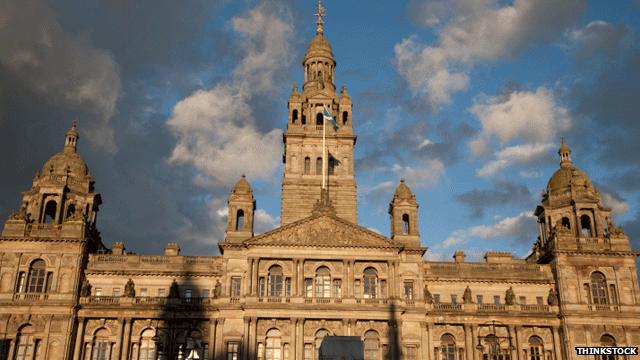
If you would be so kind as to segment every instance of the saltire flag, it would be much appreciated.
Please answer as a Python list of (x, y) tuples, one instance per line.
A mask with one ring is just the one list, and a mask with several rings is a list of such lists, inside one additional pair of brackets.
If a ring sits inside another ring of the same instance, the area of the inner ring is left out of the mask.
[(331, 115), (326, 106), (323, 106), (323, 116), (325, 121), (329, 121), (335, 130), (339, 129), (338, 128), (338, 124), (334, 118)]

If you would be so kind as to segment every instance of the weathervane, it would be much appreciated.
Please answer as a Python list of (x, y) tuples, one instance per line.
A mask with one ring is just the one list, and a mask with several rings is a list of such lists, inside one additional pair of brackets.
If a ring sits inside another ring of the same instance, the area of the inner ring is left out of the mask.
[(321, 0), (318, 0), (317, 7), (317, 13), (315, 14), (317, 17), (317, 33), (322, 35), (323, 31), (323, 18), (325, 14), (325, 9), (322, 4)]

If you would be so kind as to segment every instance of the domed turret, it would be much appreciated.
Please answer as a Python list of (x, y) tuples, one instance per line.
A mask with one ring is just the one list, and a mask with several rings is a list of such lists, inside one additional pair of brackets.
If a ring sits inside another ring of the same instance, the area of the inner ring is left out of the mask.
[(86, 164), (77, 152), (76, 146), (79, 138), (79, 134), (77, 130), (77, 124), (75, 120), (71, 127), (66, 133), (63, 151), (57, 153), (47, 160), (43, 166), (41, 174), (46, 175), (52, 174), (59, 175), (70, 175), (76, 177), (84, 177), (89, 175), (89, 170)]
[(253, 221), (256, 204), (251, 187), (244, 173), (232, 189), (228, 202), (228, 222), (225, 241), (241, 241), (249, 238), (253, 236)]
[(415, 196), (410, 189), (406, 184), (404, 179), (401, 179), (399, 184), (396, 189), (394, 193), (394, 201), (395, 199), (402, 200), (415, 200)]
[(571, 148), (565, 143), (563, 138), (558, 153), (560, 157), (560, 167), (551, 177), (547, 185), (546, 192), (543, 201), (556, 205), (567, 203), (579, 200), (599, 202), (599, 194), (593, 185), (587, 174), (573, 165), (571, 157)]
[(335, 86), (334, 82), (336, 61), (332, 49), (330, 45), (323, 35), (323, 26), (324, 22), (323, 18), (325, 10), (320, 1), (318, 3), (318, 11), (315, 15), (317, 16), (317, 33), (311, 41), (306, 51), (303, 63), (305, 71), (305, 82), (303, 86), (303, 90), (310, 91), (322, 91), (327, 90), (331, 93), (335, 93)]
[(392, 239), (401, 241), (409, 245), (416, 246), (420, 246), (418, 220), (418, 204), (413, 193), (402, 178), (395, 191), (391, 202), (389, 205), (389, 212), (391, 223), (391, 237)]

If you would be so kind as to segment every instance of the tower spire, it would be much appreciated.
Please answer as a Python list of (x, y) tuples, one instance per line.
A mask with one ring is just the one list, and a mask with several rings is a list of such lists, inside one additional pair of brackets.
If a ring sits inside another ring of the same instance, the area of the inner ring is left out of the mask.
[(571, 149), (567, 143), (565, 143), (565, 141), (564, 137), (561, 137), (561, 145), (559, 150), (558, 151), (559, 157), (560, 155), (560, 162), (561, 166), (564, 165), (569, 165), (572, 163), (571, 154)]
[(77, 141), (79, 137), (79, 134), (77, 130), (77, 120), (74, 119), (72, 122), (72, 126), (71, 127), (67, 132), (65, 136), (65, 142), (64, 147), (65, 151), (76, 152)]
[(317, 7), (317, 13), (315, 14), (317, 17), (317, 34), (322, 34), (323, 32), (323, 25), (324, 23), (323, 18), (325, 14), (325, 10), (326, 10), (323, 6), (321, 0), (318, 0)]

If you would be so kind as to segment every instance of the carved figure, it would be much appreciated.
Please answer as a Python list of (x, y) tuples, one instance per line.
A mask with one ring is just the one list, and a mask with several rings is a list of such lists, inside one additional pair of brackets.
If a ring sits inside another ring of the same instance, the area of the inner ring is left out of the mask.
[(179, 290), (178, 285), (176, 280), (174, 279), (171, 284), (170, 286), (169, 293), (169, 298), (180, 298)]
[(472, 294), (471, 290), (469, 286), (467, 286), (464, 292), (463, 296), (463, 300), (465, 304), (471, 304), (473, 303), (472, 298)]
[(91, 295), (92, 286), (88, 280), (88, 279), (85, 278), (82, 284), (80, 294), (81, 297), (87, 297)]
[(219, 298), (221, 295), (222, 288), (221, 287), (222, 285), (219, 280), (216, 280), (216, 283), (214, 287), (214, 298)]
[(550, 288), (547, 300), (548, 305), (555, 306), (557, 306), (559, 302), (559, 300), (556, 292), (554, 288)]
[(506, 305), (514, 305), (516, 296), (512, 287), (510, 287), (506, 292), (505, 297), (505, 301)]
[(124, 295), (129, 298), (134, 298), (135, 296), (135, 285), (132, 279), (130, 277), (124, 288)]
[(433, 297), (429, 290), (427, 285), (425, 285), (424, 290), (424, 297), (425, 303), (429, 304), (433, 304)]

